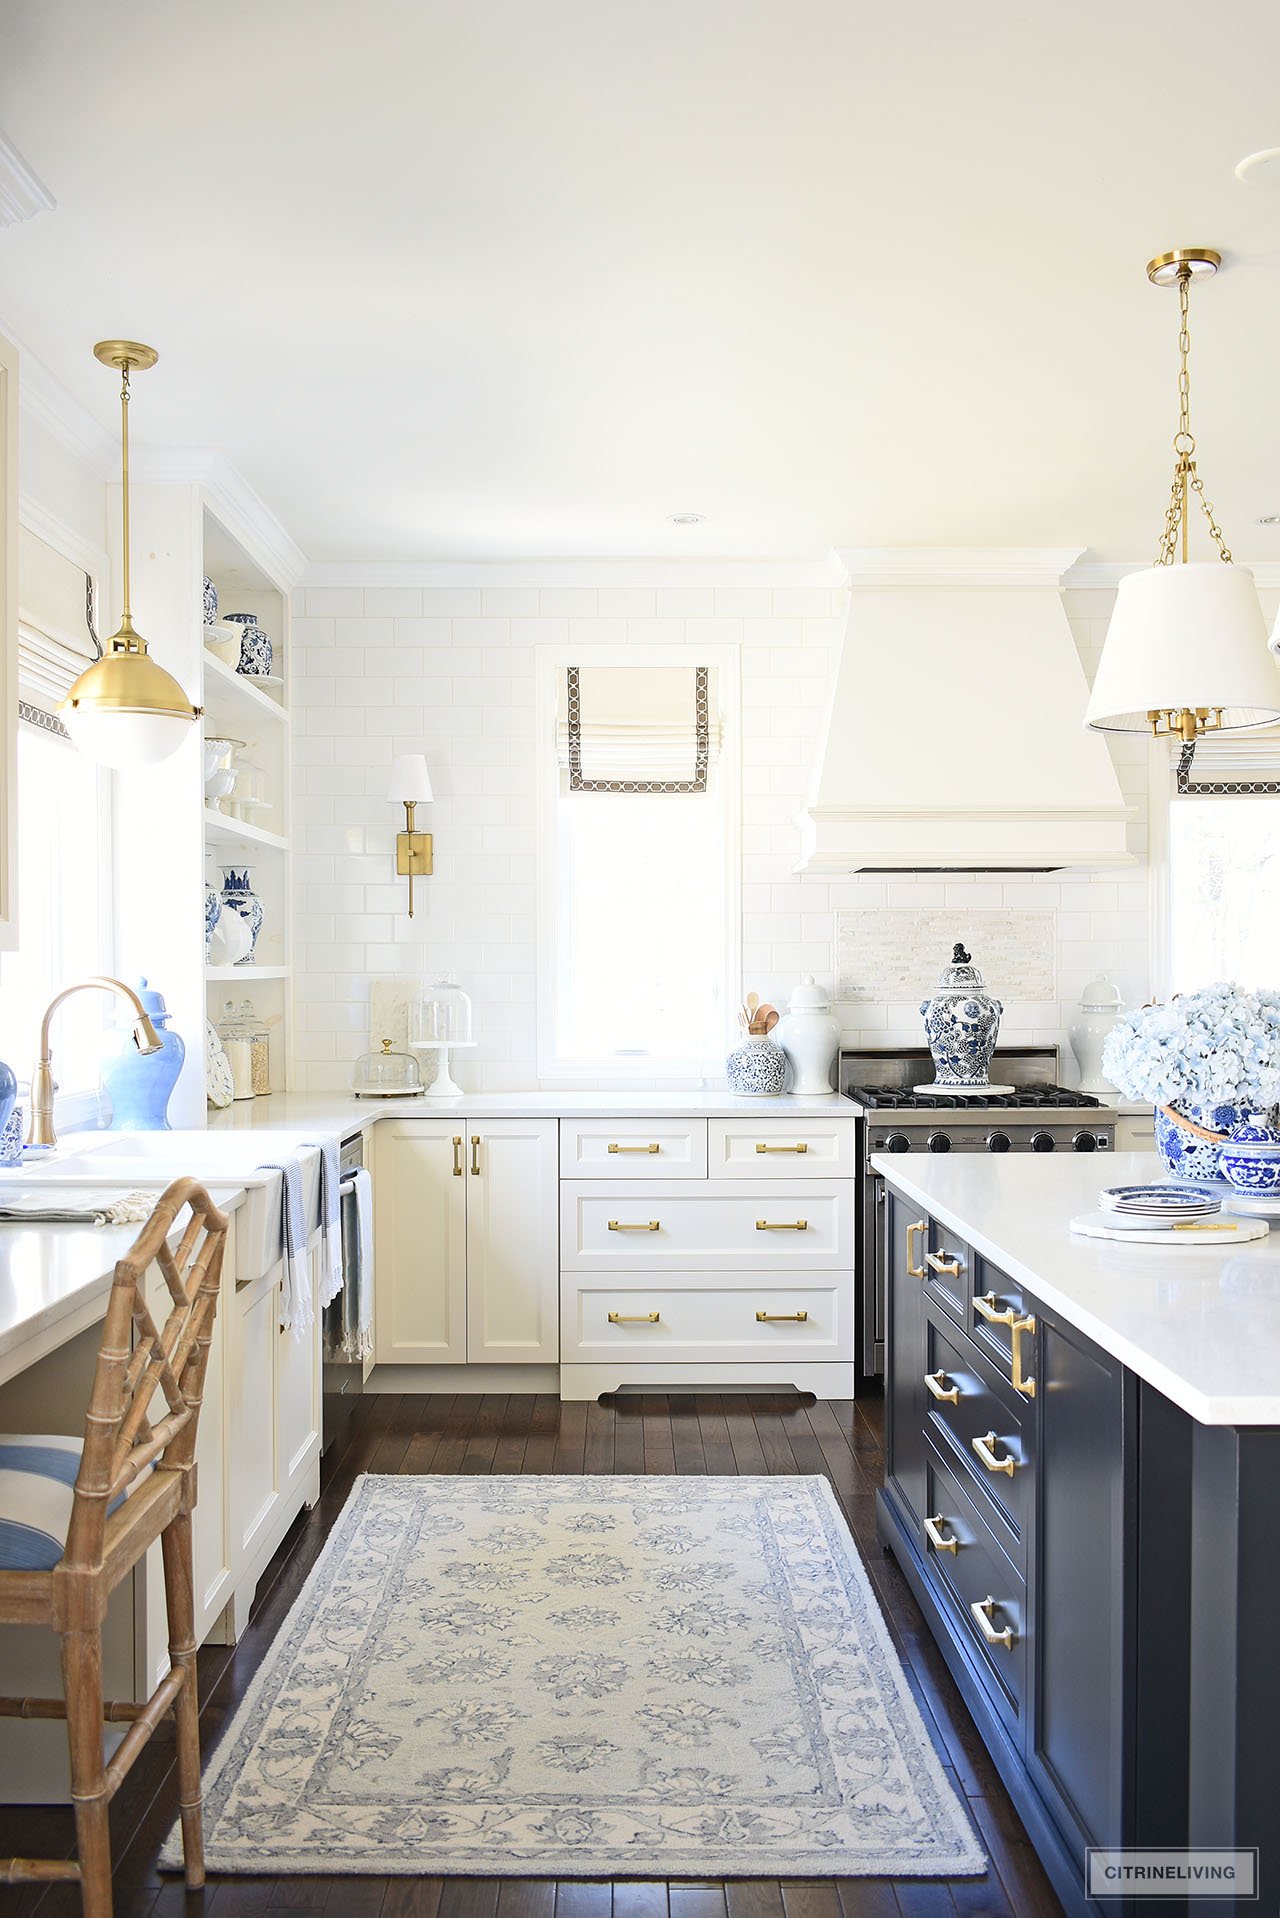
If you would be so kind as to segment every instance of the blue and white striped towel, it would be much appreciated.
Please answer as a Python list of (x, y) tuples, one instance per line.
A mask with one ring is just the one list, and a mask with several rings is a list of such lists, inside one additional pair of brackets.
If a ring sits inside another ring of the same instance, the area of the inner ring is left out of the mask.
[(332, 1135), (316, 1140), (303, 1142), (304, 1146), (317, 1148), (321, 1154), (319, 1189), (320, 1212), (323, 1238), (323, 1274), (320, 1287), (319, 1307), (324, 1308), (342, 1289), (344, 1280), (343, 1267), (340, 1191), (341, 1178), (338, 1139)]
[(282, 1287), (282, 1324), (299, 1341), (308, 1333), (314, 1322), (314, 1310), (307, 1245), (307, 1235), (302, 1196), (302, 1169), (298, 1154), (289, 1154), (274, 1162), (263, 1162), (259, 1169), (280, 1172), (282, 1176), (282, 1221), (285, 1265), (285, 1281)]

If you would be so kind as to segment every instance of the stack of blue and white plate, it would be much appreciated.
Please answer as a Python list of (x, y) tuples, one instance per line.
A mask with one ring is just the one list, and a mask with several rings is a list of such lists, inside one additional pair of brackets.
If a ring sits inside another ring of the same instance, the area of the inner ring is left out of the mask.
[(1221, 1210), (1221, 1200), (1202, 1187), (1166, 1182), (1161, 1183), (1125, 1185), (1104, 1189), (1099, 1196), (1100, 1211), (1115, 1225), (1149, 1229), (1191, 1223), (1211, 1218)]

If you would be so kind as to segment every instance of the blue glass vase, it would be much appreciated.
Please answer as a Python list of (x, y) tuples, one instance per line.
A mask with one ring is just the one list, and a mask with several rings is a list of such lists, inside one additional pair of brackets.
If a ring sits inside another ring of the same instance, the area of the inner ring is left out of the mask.
[(99, 1077), (110, 1098), (113, 1129), (128, 1131), (168, 1130), (167, 1107), (185, 1058), (185, 1044), (180, 1034), (169, 1028), (169, 1014), (162, 994), (149, 988), (145, 977), (139, 981), (138, 994), (163, 1044), (160, 1053), (140, 1054), (133, 1041), (131, 1025), (119, 1026), (108, 1035)]

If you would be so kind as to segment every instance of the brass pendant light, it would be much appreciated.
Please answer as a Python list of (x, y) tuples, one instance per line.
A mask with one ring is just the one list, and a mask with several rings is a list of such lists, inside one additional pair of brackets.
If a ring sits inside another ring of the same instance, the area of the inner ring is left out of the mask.
[[(1213, 277), (1222, 263), (1220, 254), (1211, 248), (1181, 248), (1148, 261), (1146, 275), (1153, 285), (1177, 290), (1179, 302), (1179, 420), (1173, 443), (1175, 462), (1171, 493), (1153, 567), (1127, 575), (1121, 582), (1086, 715), (1086, 724), (1098, 730), (1133, 731), (1177, 738), (1187, 747), (1205, 733), (1272, 724), (1280, 715), (1280, 675), (1268, 651), (1266, 629), (1251, 571), (1234, 563), (1198, 472), (1189, 401), (1189, 296), (1192, 282)], [(1218, 560), (1198, 563), (1189, 559), (1190, 519), (1193, 493), (1205, 517)]]
[(95, 358), (121, 373), (121, 451), (123, 539), (121, 623), (107, 643), (105, 654), (76, 679), (60, 709), (74, 744), (98, 763), (119, 768), (158, 762), (174, 753), (201, 712), (187, 698), (179, 682), (149, 655), (146, 641), (134, 629), (131, 614), (129, 464), (128, 414), (131, 372), (153, 368), (159, 356), (153, 348), (133, 341), (107, 340), (94, 346)]

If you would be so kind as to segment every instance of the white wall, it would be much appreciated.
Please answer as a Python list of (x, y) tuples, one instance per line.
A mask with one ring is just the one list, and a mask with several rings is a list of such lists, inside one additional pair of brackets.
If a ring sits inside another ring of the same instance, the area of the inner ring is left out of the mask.
[[(1118, 875), (809, 878), (792, 875), (799, 844), (794, 819), (803, 807), (843, 620), (843, 594), (826, 586), (630, 586), (619, 562), (617, 586), (306, 587), (294, 598), (297, 1082), (304, 1090), (345, 1087), (353, 1059), (368, 1043), (369, 981), (403, 971), (452, 969), (473, 997), (480, 1048), (454, 1068), (461, 1082), (479, 1090), (536, 1086), (535, 1003), (534, 649), (539, 643), (735, 645), (742, 648), (744, 985), (781, 1004), (802, 970), (832, 980), (834, 911), (842, 907), (953, 905), (1054, 908), (1060, 942), (1059, 1001), (1006, 1008), (1002, 1038), (1062, 1043), (1067, 1077), (1066, 1029), (1083, 984), (1105, 967), (1131, 1002), (1147, 995), (1147, 874), (1143, 863)], [(435, 876), (418, 887), (419, 914), (409, 923), (393, 865), (393, 836), (404, 816), (385, 799), (385, 765), (395, 751), (427, 754), (438, 797), (423, 821), (435, 835)], [(922, 1042), (915, 1008), (841, 1007), (851, 1040), (880, 1045)], [(1069, 591), (1068, 612), (1086, 667), (1094, 665), (1110, 608), (1110, 592)], [(1148, 746), (1121, 739), (1114, 750), (1127, 801), (1139, 808), (1138, 845), (1144, 848)]]

